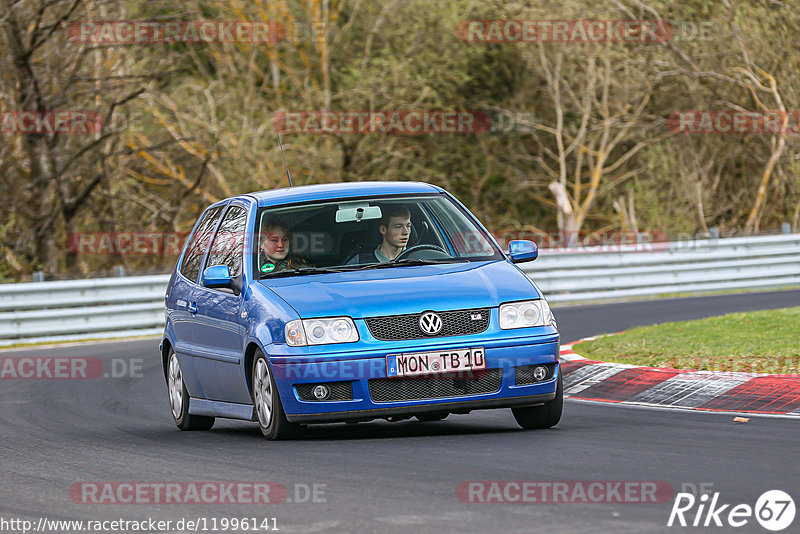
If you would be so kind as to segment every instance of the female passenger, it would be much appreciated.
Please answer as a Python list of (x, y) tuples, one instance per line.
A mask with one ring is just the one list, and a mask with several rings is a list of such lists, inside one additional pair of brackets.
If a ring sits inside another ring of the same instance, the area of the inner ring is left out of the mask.
[(260, 251), (258, 264), (260, 272), (265, 274), (308, 266), (301, 257), (290, 254), (292, 239), (292, 234), (288, 226), (278, 219), (269, 219), (263, 223), (260, 239)]

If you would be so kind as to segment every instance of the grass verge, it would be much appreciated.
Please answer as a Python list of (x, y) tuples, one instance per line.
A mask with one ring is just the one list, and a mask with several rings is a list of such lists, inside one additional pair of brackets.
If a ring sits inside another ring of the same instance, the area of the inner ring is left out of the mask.
[(781, 374), (800, 374), (800, 307), (782, 309), (735, 313), (693, 321), (667, 323), (644, 327), (636, 327), (618, 335), (609, 336), (576, 344), (572, 349), (577, 353), (590, 359), (655, 367), (720, 371), (734, 371)]

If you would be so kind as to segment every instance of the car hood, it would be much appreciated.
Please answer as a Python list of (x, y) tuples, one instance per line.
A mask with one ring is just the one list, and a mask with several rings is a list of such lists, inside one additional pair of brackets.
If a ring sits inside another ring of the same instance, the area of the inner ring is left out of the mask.
[(513, 265), (505, 261), (432, 265), (414, 266), (288, 277), (261, 280), (261, 283), (287, 302), (304, 318), (346, 315), (355, 318), (416, 313), (426, 310), (441, 311), (459, 309), (493, 307), (507, 301), (541, 298), (541, 294), (531, 281)]

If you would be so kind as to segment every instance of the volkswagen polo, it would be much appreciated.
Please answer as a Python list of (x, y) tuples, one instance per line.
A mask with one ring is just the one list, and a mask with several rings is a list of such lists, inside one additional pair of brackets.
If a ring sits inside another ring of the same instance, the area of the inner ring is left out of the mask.
[(308, 424), (368, 421), (373, 419), (434, 421), (480, 409), (510, 408), (518, 424), (525, 429), (553, 427), (561, 417), (563, 401), (557, 325), (543, 294), (515, 263), (535, 260), (539, 251), (532, 241), (510, 241), (508, 253), (458, 200), (441, 188), (420, 182), (362, 182), (293, 187), (237, 196), (210, 205), (198, 219), (173, 272), (166, 293), (166, 324), (160, 350), (173, 419), (181, 430), (208, 430), (218, 417), (254, 421), (269, 440), (291, 437)]

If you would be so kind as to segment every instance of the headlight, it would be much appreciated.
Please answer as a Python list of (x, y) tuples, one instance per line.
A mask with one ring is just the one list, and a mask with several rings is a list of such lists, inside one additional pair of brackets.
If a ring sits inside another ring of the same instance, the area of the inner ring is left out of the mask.
[(546, 300), (543, 299), (539, 300), (535, 300), (502, 304), (499, 309), (500, 323), (500, 329), (509, 329), (539, 326), (547, 326), (553, 324), (553, 316)]
[(317, 345), (354, 342), (359, 340), (358, 333), (351, 318), (347, 317), (335, 317), (333, 318), (326, 318), (303, 320), (298, 319), (288, 322), (285, 326), (286, 343), (291, 346)]

